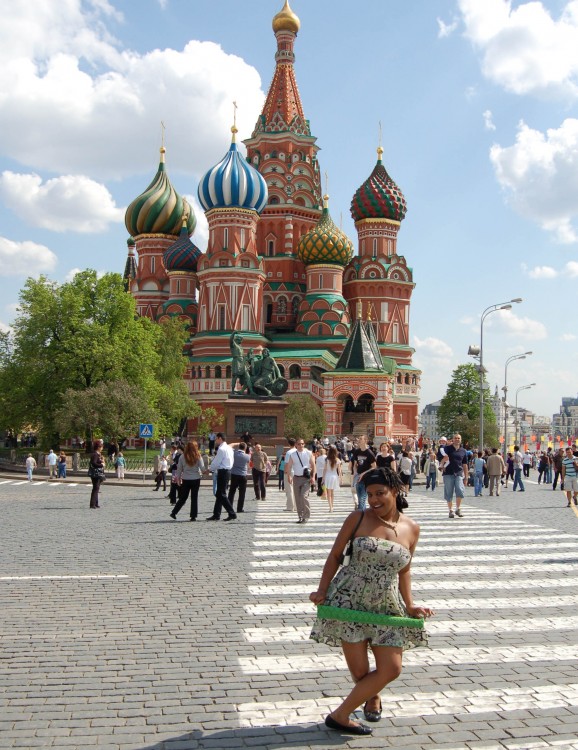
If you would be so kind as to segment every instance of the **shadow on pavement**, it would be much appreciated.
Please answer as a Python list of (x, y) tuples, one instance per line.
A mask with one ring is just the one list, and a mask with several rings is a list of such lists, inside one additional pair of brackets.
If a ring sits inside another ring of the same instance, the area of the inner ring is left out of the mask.
[(568, 559), (557, 559), (553, 558), (555, 559), (548, 559), (543, 561), (544, 564), (566, 564), (570, 565), (578, 563), (578, 558)]
[(308, 726), (286, 726), (251, 728), (240, 728), (211, 732), (204, 732), (200, 730), (195, 730), (189, 733), (143, 746), (140, 750), (210, 750), (220, 750), (251, 747), (266, 750), (274, 750), (278, 748), (305, 747), (316, 747), (325, 748), (342, 747), (355, 737), (348, 735), (340, 735), (336, 733), (328, 733), (323, 725), (316, 724)]

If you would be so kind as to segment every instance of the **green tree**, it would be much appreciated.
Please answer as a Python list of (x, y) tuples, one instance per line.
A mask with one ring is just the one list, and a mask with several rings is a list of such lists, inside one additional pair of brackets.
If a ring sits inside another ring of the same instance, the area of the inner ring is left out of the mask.
[[(186, 363), (182, 353), (186, 337), (184, 326), (178, 321), (160, 324), (136, 315), (134, 298), (124, 290), (122, 278), (119, 274), (106, 274), (99, 278), (93, 269), (76, 274), (72, 281), (60, 285), (44, 277), (28, 279), (20, 294), (19, 313), (14, 323), (10, 344), (12, 357), (1, 357), (6, 345), (0, 342), (0, 385), (5, 399), (11, 402), (10, 422), (20, 430), (26, 424), (38, 425), (44, 445), (57, 445), (59, 439), (56, 413), (62, 428), (62, 409), (67, 406), (65, 393), (90, 389), (102, 383), (125, 382), (141, 391), (148, 421), (154, 421), (158, 434), (172, 432), (183, 418), (196, 416), (201, 409), (189, 396), (183, 379)], [(0, 427), (8, 427), (6, 414), (1, 413)], [(101, 424), (92, 428), (102, 430)]]
[[(456, 432), (461, 433), (463, 442), (472, 445), (478, 445), (479, 441), (480, 389), (480, 377), (475, 365), (469, 363), (458, 366), (454, 371), (445, 395), (442, 399), (438, 413), (438, 424), (441, 433), (449, 437)], [(495, 415), (491, 407), (489, 389), (484, 378), (484, 437), (487, 445), (497, 445), (498, 431)]]
[(310, 441), (316, 436), (322, 437), (325, 433), (326, 427), (326, 421), (324, 413), (320, 405), (308, 394), (287, 396), (288, 406), (285, 411), (285, 437), (301, 437), (306, 441)]
[(199, 435), (206, 438), (212, 429), (217, 430), (223, 425), (224, 419), (224, 415), (216, 410), (214, 407), (208, 407), (201, 410), (198, 423), (197, 430)]

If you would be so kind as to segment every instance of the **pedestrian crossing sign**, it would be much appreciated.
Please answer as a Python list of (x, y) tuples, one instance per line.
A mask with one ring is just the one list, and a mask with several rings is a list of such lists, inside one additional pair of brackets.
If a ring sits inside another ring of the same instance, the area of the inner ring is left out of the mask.
[(141, 423), (139, 426), (139, 438), (151, 438), (153, 435), (153, 425), (149, 423)]

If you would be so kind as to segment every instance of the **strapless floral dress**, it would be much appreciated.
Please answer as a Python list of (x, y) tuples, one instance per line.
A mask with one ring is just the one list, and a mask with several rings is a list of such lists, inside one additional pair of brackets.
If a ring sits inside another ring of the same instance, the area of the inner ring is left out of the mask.
[[(399, 591), (397, 574), (411, 562), (411, 553), (407, 548), (397, 542), (375, 537), (362, 536), (354, 539), (352, 556), (349, 565), (339, 570), (328, 588), (325, 604), (330, 606), (387, 615), (407, 617), (407, 612)], [(316, 618), (309, 638), (333, 647), (340, 647), (342, 641), (356, 643), (367, 639), (373, 646), (386, 646), (407, 649), (419, 646), (427, 646), (427, 635), (424, 629), (368, 624)]]

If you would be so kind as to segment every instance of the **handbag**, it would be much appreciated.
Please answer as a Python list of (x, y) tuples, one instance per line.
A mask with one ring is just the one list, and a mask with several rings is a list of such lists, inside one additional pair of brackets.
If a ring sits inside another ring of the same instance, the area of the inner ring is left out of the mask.
[(299, 455), (299, 451), (297, 451), (297, 456), (300, 463), (303, 468), (303, 476), (304, 478), (309, 479), (311, 475), (309, 467), (304, 467)]
[(349, 565), (352, 554), (355, 535), (360, 526), (364, 516), (364, 511), (361, 511), (359, 520), (354, 529), (350, 537), (346, 546), (339, 559), (339, 562), (342, 567), (345, 567)]
[(100, 466), (96, 467), (90, 464), (88, 470), (88, 476), (91, 478), (100, 478), (104, 480), (105, 476), (104, 468)]

